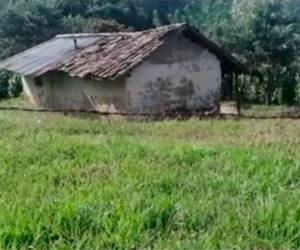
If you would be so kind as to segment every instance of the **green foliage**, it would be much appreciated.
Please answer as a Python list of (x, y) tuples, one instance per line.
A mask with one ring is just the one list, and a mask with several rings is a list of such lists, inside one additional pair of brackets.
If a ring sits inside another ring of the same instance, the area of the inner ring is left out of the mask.
[(230, 18), (231, 18), (230, 13), (230, 9), (232, 6), (232, 1), (220, 1), (203, 0), (199, 1), (190, 1), (183, 9), (179, 9), (170, 17), (173, 22), (186, 22), (197, 27), (209, 37), (214, 40), (218, 41), (218, 39), (222, 38), (222, 29), (227, 25)]
[(115, 21), (111, 20), (105, 20), (97, 18), (85, 18), (79, 15), (77, 16), (72, 16), (64, 17), (62, 21), (62, 24), (63, 28), (66, 32), (75, 33), (89, 33), (108, 32), (116, 32), (120, 31), (124, 29), (124, 27)]
[(298, 25), (295, 21), (295, 17), (291, 15), (286, 1), (264, 1), (260, 3), (257, 1), (251, 12), (255, 14), (250, 16), (245, 23), (246, 27), (250, 27), (250, 32), (248, 29), (248, 36), (245, 36), (243, 40), (246, 50), (250, 52), (250, 56), (254, 61), (258, 69), (264, 77), (264, 83), (265, 101), (268, 103), (281, 102), (289, 104), (292, 104), (294, 97), (296, 81), (296, 76), (297, 68), (293, 68), (293, 63), (297, 60), (300, 46), (300, 30), (298, 29)]
[(120, 121), (110, 123), (66, 117), (58, 115), (0, 112), (0, 130), (6, 135), (0, 137), (0, 249), (299, 249), (299, 216), (300, 138), (298, 121), (220, 121), (216, 122), (191, 120), (185, 122), (171, 121), (148, 123), (139, 123)]
[(31, 3), (23, 2), (19, 2), (15, 6), (0, 14), (1, 21), (0, 26), (0, 47), (5, 49), (0, 51), (0, 58), (3, 58), (23, 50), (27, 48), (42, 42), (51, 38), (60, 31), (60, 11), (55, 9), (49, 5), (41, 2), (29, 2)]
[(0, 71), (0, 100), (3, 99), (5, 99), (9, 97), (8, 91), (9, 83), (9, 74), (7, 74), (7, 72)]
[(104, 5), (95, 7), (91, 10), (88, 16), (90, 17), (94, 17), (95, 16), (103, 19), (107, 19), (116, 20), (116, 22), (123, 24), (127, 24), (128, 22), (127, 16), (123, 9), (120, 7), (109, 3)]
[(18, 97), (22, 91), (21, 77), (18, 75), (13, 74), (6, 71), (0, 71), (0, 100), (1, 100), (13, 97)]
[(8, 90), (9, 97), (14, 98), (19, 97), (23, 89), (22, 86), (22, 82), (21, 77), (20, 75), (12, 74), (14, 75), (10, 75), (9, 79), (9, 83)]
[(295, 89), (295, 105), (296, 103), (299, 107), (300, 103), (300, 73), (298, 73), (296, 77), (297, 83)]

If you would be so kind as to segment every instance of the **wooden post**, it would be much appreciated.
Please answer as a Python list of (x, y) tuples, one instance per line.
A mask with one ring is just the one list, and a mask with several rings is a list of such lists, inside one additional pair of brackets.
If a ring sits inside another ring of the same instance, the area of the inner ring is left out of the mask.
[(241, 113), (241, 100), (240, 89), (238, 75), (236, 74), (234, 74), (235, 84), (235, 91), (237, 107), (237, 111), (240, 116)]
[(74, 45), (74, 49), (77, 50), (78, 49), (78, 45), (77, 40), (75, 37), (73, 40)]
[(229, 82), (229, 88), (228, 92), (230, 96), (230, 101), (233, 101), (234, 99), (234, 95), (235, 97), (234, 92), (234, 83), (235, 85), (234, 80), (234, 73), (232, 73), (228, 76), (230, 77)]

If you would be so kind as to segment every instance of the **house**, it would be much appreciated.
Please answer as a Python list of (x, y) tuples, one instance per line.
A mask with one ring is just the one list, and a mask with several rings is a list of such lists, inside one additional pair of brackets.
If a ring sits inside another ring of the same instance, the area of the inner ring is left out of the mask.
[(211, 110), (219, 106), (221, 97), (222, 81), (225, 75), (242, 74), (247, 73), (247, 69), (232, 56), (219, 47), (194, 28), (186, 24), (176, 24), (140, 32), (104, 33), (96, 34), (76, 34), (58, 35), (53, 39), (32, 48), (5, 60), (0, 63), (0, 67), (23, 75), (23, 87), (31, 102), (39, 107), (50, 109), (73, 110), (95, 110), (103, 112), (111, 112), (156, 113), (180, 110), (198, 111)]

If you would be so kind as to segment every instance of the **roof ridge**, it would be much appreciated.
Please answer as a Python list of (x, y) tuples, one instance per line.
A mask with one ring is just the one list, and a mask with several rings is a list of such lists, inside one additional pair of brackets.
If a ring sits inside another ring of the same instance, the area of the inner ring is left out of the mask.
[(56, 38), (77, 38), (94, 37), (108, 36), (115, 35), (121, 35), (133, 33), (139, 33), (137, 32), (110, 32), (112, 33), (106, 32), (102, 32), (104, 33), (78, 33), (60, 34), (55, 37)]
[(163, 30), (171, 30), (188, 26), (188, 24), (184, 23), (174, 23), (176, 24), (172, 24), (158, 27), (150, 29), (139, 31), (130, 31), (114, 32), (110, 32), (90, 33), (73, 33), (63, 34), (59, 34), (54, 38), (75, 38), (94, 37), (108, 36), (115, 35), (137, 35), (137, 34), (153, 32)]

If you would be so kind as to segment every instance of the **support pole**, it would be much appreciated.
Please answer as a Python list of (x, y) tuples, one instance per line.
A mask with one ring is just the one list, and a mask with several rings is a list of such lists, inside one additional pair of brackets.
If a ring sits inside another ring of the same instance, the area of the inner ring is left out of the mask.
[(234, 74), (235, 84), (236, 99), (237, 107), (237, 111), (240, 116), (241, 113), (241, 96), (239, 83), (239, 79), (237, 74)]

